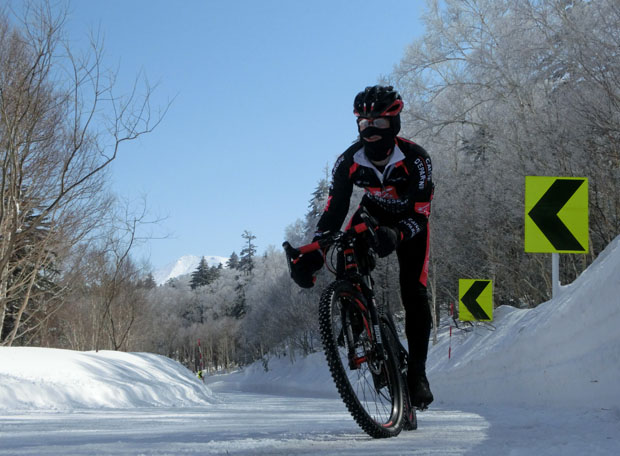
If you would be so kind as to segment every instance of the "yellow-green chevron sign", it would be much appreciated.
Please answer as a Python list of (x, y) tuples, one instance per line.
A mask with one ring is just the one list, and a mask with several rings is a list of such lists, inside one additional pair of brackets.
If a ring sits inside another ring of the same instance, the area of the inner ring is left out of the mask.
[(525, 181), (525, 251), (543, 253), (588, 253), (588, 178), (526, 176)]
[(464, 321), (493, 321), (493, 301), (492, 280), (468, 279), (459, 279), (459, 320)]

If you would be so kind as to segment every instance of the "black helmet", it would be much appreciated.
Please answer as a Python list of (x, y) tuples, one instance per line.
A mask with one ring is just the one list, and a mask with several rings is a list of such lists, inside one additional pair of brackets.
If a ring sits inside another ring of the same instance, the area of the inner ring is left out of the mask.
[(387, 117), (398, 116), (403, 107), (403, 102), (399, 93), (391, 86), (385, 86), (378, 85), (366, 87), (364, 91), (358, 93), (354, 100), (354, 114), (359, 117)]

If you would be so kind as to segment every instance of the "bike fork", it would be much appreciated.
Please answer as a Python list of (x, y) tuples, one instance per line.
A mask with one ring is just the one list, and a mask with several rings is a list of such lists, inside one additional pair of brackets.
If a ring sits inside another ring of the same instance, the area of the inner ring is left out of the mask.
[(362, 279), (363, 291), (370, 305), (369, 312), (374, 336), (374, 340), (376, 359), (383, 362), (386, 358), (380, 325), (380, 317), (372, 285), (372, 279), (366, 275)]
[(373, 296), (372, 300), (372, 304), (369, 309), (370, 311), (371, 323), (373, 328), (375, 348), (375, 352), (377, 357), (377, 360), (381, 361), (385, 360), (385, 353), (379, 321), (379, 317), (376, 306), (376, 303)]

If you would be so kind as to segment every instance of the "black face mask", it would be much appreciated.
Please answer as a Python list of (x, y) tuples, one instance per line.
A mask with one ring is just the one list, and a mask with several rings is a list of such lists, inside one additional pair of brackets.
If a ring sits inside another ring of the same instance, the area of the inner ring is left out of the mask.
[[(379, 129), (371, 125), (360, 133), (364, 146), (364, 150), (367, 157), (372, 161), (381, 161), (386, 159), (394, 147), (395, 141), (395, 136), (391, 129)], [(364, 139), (375, 135), (381, 136), (380, 140), (372, 142), (365, 141)]]

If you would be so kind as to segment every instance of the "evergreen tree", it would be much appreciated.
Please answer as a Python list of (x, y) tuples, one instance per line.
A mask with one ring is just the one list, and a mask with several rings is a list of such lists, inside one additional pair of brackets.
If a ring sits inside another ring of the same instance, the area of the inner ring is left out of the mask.
[(309, 209), (306, 215), (305, 231), (305, 235), (309, 241), (314, 234), (319, 219), (323, 213), (327, 200), (329, 192), (329, 178), (327, 168), (325, 169), (326, 176), (319, 181), (315, 190), (312, 194), (312, 197), (308, 205)]
[(218, 279), (220, 275), (220, 272), (222, 268), (221, 263), (217, 266), (212, 266), (209, 268), (208, 277), (208, 283), (211, 283)]
[(208, 284), (212, 281), (211, 277), (212, 277), (208, 264), (205, 257), (202, 257), (198, 266), (196, 270), (192, 274), (190, 284), (191, 289), (193, 290), (199, 287), (204, 286)]
[(254, 268), (254, 263), (253, 258), (256, 253), (256, 248), (252, 241), (257, 238), (251, 232), (246, 230), (241, 236), (247, 241), (247, 244), (241, 252), (240, 254), (239, 269), (247, 275), (251, 274)]
[(231, 306), (227, 311), (227, 316), (237, 319), (241, 319), (247, 313), (245, 291), (243, 283), (239, 282), (235, 288), (236, 294), (235, 298)]
[[(473, 133), (468, 137), (463, 138), (462, 143), (462, 147), (459, 149), (462, 151), (475, 162), (481, 161), (486, 162), (488, 158), (488, 153), (493, 151), (493, 147), (492, 143), (493, 139), (487, 128), (483, 126), (475, 129)], [(480, 165), (474, 165), (478, 167)]]
[[(9, 265), (10, 274), (7, 278), (5, 290), (12, 290), (9, 296), (2, 296), (4, 300), (0, 322), (0, 342), (9, 341), (9, 345), (15, 340), (22, 344), (21, 335), (35, 331), (41, 320), (44, 320), (49, 312), (53, 312), (59, 302), (58, 298), (61, 288), (56, 282), (59, 278), (61, 272), (57, 269), (56, 260), (57, 256), (55, 252), (46, 248), (38, 261), (33, 253), (40, 245), (42, 240), (49, 236), (51, 225), (47, 217), (37, 224), (38, 214), (34, 211), (29, 211), (25, 218), (24, 226), (21, 234), (14, 243)], [(21, 308), (25, 299), (29, 300), (29, 306), (25, 309)], [(0, 245), (3, 239), (0, 235)]]
[(239, 269), (239, 258), (237, 254), (233, 251), (231, 255), (226, 264), (227, 268), (232, 270), (233, 269)]
[(138, 283), (139, 288), (151, 289), (156, 288), (157, 285), (155, 281), (152, 273), (149, 273), (144, 279), (139, 281), (139, 285)]

